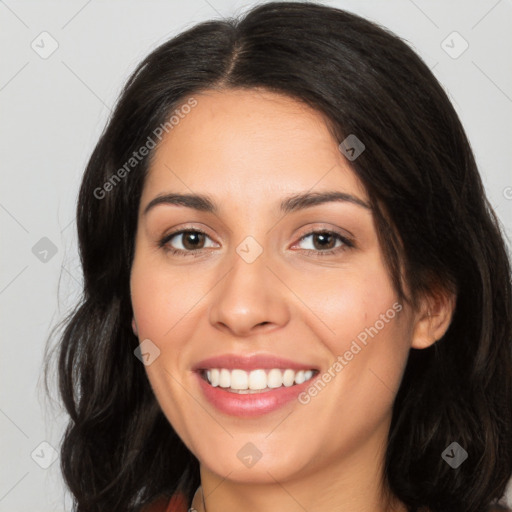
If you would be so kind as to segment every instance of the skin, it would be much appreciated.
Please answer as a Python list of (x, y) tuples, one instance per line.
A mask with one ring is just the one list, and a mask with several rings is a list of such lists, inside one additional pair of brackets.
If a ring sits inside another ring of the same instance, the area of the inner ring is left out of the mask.
[[(399, 301), (383, 257), (371, 210), (349, 202), (330, 202), (283, 215), (277, 208), (283, 197), (300, 192), (342, 191), (368, 202), (367, 193), (329, 131), (321, 114), (289, 97), (258, 90), (213, 90), (194, 95), (198, 103), (165, 137), (156, 150), (141, 196), (135, 254), (130, 281), (134, 316), (132, 326), (140, 341), (150, 339), (160, 350), (160, 356), (145, 370), (162, 410), (182, 440), (200, 461), (201, 482), (208, 512), (281, 510), (291, 512), (407, 510), (394, 496), (388, 500), (383, 465), (392, 407), (411, 347), (422, 349), (434, 343), (448, 328), (453, 308), (453, 298), (440, 294), (422, 299), (414, 311), (406, 304), (321, 391), (305, 405), (294, 400), (276, 411), (251, 418), (238, 418), (221, 413), (204, 398), (191, 367), (204, 358), (225, 353), (271, 353), (326, 370), (349, 349), (353, 340)], [(171, 192), (208, 194), (219, 207), (217, 215), (175, 205), (161, 204), (144, 214), (145, 207), (157, 196)], [(325, 250), (315, 235), (300, 239), (312, 229), (351, 234), (355, 245), (330, 256), (320, 252), (343, 245), (335, 238)], [(166, 245), (189, 252), (182, 256), (171, 255), (158, 245), (163, 236), (183, 228), (204, 230), (207, 234), (196, 250), (187, 235), (177, 235)], [(235, 250), (249, 234), (260, 244), (263, 253), (249, 265)], [(248, 469), (236, 454), (249, 441), (263, 454), (260, 460)], [(202, 511), (198, 492), (193, 505)]]

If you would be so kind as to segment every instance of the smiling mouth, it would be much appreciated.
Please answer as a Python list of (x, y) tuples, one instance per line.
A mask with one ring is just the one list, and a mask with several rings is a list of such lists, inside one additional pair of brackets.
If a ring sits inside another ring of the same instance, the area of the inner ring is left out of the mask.
[(250, 371), (238, 369), (213, 368), (200, 370), (200, 375), (210, 386), (221, 388), (228, 392), (240, 394), (249, 394), (269, 392), (282, 387), (290, 387), (301, 384), (312, 379), (319, 371), (315, 369), (306, 370), (280, 369), (276, 368), (268, 369), (257, 369)]

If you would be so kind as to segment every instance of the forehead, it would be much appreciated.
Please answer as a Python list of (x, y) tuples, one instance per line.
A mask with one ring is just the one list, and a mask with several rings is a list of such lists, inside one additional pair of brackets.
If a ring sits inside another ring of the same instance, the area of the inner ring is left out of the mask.
[(367, 199), (366, 191), (338, 147), (339, 143), (330, 132), (325, 119), (321, 113), (290, 97), (266, 91), (249, 90), (206, 91), (193, 96), (197, 104), (175, 124), (163, 138), (156, 150), (146, 181), (143, 198), (168, 190), (183, 192), (205, 192), (227, 202), (236, 198), (250, 206), (276, 200), (283, 195), (306, 191), (337, 190), (358, 195), (363, 201)]

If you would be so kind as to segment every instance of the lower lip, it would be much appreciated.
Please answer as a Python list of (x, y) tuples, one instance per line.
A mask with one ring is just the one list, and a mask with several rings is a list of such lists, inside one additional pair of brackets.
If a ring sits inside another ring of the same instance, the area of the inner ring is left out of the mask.
[(226, 414), (241, 417), (252, 417), (268, 413), (278, 409), (294, 399), (311, 384), (315, 376), (301, 384), (297, 384), (289, 387), (282, 386), (273, 390), (260, 393), (244, 394), (235, 393), (228, 391), (220, 387), (213, 387), (203, 378), (199, 372), (195, 372), (199, 380), (199, 384), (205, 396), (217, 409)]

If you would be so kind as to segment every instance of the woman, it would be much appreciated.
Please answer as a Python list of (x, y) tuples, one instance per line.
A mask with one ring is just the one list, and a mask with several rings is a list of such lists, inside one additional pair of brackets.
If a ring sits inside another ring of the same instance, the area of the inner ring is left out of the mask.
[(288, 2), (259, 5), (239, 20), (213, 21), (197, 25), (155, 49), (133, 73), (87, 166), (80, 191), (77, 221), (84, 280), (84, 298), (65, 324), (59, 359), (60, 390), (71, 419), (62, 444), (61, 465), (78, 511), (194, 510), (212, 512), (232, 510), (482, 511), (500, 499), (512, 474), (512, 316), (510, 266), (498, 221), (488, 203), (466, 135), (445, 93), (421, 59), (395, 35), (353, 14), (317, 4)]

